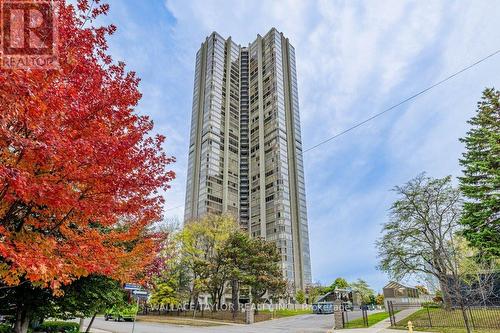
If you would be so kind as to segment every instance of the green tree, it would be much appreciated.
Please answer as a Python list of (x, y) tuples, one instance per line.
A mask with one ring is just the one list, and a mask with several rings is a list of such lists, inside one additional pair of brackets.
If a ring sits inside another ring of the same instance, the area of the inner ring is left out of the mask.
[(364, 304), (373, 304), (375, 293), (373, 289), (371, 289), (366, 281), (362, 279), (358, 279), (357, 281), (353, 282), (350, 283), (350, 287), (351, 287), (353, 291), (357, 292), (360, 296)]
[(77, 317), (83, 318), (91, 316), (91, 320), (85, 332), (89, 332), (92, 325), (97, 314), (104, 311), (108, 308), (114, 305), (125, 304), (125, 295), (123, 290), (118, 282), (105, 276), (92, 275), (87, 277), (81, 278), (65, 288), (63, 297), (54, 299), (52, 313), (51, 317), (66, 319)]
[(198, 307), (198, 297), (201, 292), (208, 292), (214, 304), (214, 310), (220, 307), (228, 272), (224, 264), (224, 257), (222, 253), (224, 247), (231, 234), (238, 228), (235, 220), (232, 216), (209, 214), (197, 220), (188, 222), (178, 236), (181, 245), (182, 260), (182, 264), (189, 268), (192, 275), (192, 284), (191, 297), (194, 301), (195, 307)]
[(178, 286), (175, 279), (170, 280), (172, 281), (158, 283), (154, 291), (153, 292), (149, 301), (153, 305), (179, 305), (179, 299), (177, 289), (178, 291)]
[(295, 297), (296, 301), (300, 304), (304, 304), (306, 299), (306, 296), (304, 291), (302, 290), (298, 290)]
[(284, 279), (281, 264), (281, 255), (275, 243), (267, 241), (259, 237), (250, 239), (251, 246), (249, 254), (248, 280), (247, 278), (246, 283), (251, 289), (252, 301), (255, 305), (261, 303), (263, 296), (267, 293), (273, 298), (277, 299), (285, 294), (287, 287), (287, 281)]
[(190, 273), (183, 261), (183, 257), (181, 253), (182, 248), (179, 239), (176, 235), (177, 228), (173, 225), (162, 226), (159, 231), (168, 234), (162, 246), (162, 248), (156, 260), (155, 269), (150, 272), (147, 286), (152, 292), (149, 302), (153, 305), (177, 305), (187, 301), (189, 299), (191, 279), (190, 278)]
[(236, 317), (239, 307), (239, 297), (240, 285), (246, 283), (250, 278), (249, 274), (250, 268), (250, 256), (252, 243), (248, 234), (248, 233), (238, 230), (230, 235), (223, 249), (222, 257), (223, 259), (223, 263), (228, 274), (227, 276), (230, 282), (231, 288), (232, 309), (233, 317)]
[(377, 294), (376, 298), (375, 299), (375, 303), (378, 305), (384, 305), (384, 295), (382, 294)]
[(332, 292), (339, 288), (341, 289), (348, 288), (349, 286), (349, 284), (346, 279), (342, 278), (343, 277), (339, 277), (334, 280), (334, 281), (330, 286), (325, 289), (326, 292)]
[(347, 288), (349, 287), (349, 283), (343, 278), (339, 277), (334, 281), (334, 285), (338, 288)]
[(311, 285), (306, 288), (307, 291), (308, 301), (309, 304), (312, 304), (317, 301), (318, 297), (323, 295), (327, 293), (327, 291), (328, 287), (321, 286), (318, 282), (317, 284)]
[(464, 227), (463, 234), (472, 245), (480, 250), (481, 257), (494, 258), (500, 257), (500, 91), (493, 89), (486, 89), (483, 93), (482, 100), (478, 103), (477, 112), (468, 122), (471, 126), (465, 137), (459, 140), (465, 144), (466, 150), (459, 162), (463, 168), (463, 176), (459, 177), (460, 183), (460, 190), (467, 199), (464, 204), (461, 223)]
[(125, 295), (118, 282), (108, 277), (96, 275), (85, 276), (62, 288), (62, 295), (54, 295), (50, 289), (46, 288), (40, 288), (26, 284), (19, 286), (14, 290), (11, 288), (0, 289), (0, 299), (2, 299), (2, 308), (7, 309), (14, 309), (14, 305), (22, 301), (34, 305), (30, 309), (29, 315), (32, 319), (32, 323), (41, 323), (47, 318), (70, 319), (77, 318), (92, 317), (91, 321), (87, 329), (88, 332), (92, 324), (97, 313), (102, 312), (108, 308), (115, 304), (124, 304)]

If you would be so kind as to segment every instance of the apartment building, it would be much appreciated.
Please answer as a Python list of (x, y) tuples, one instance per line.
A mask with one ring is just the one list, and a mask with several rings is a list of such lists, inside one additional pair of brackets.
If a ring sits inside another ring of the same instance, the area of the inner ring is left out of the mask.
[(262, 237), (276, 243), (281, 252), (284, 277), (293, 283), (296, 289), (302, 289), (311, 282), (311, 270), (299, 110), (294, 48), (283, 34), (273, 28), (263, 36), (257, 35), (256, 40), (244, 46), (235, 43), (231, 38), (224, 38), (215, 31), (203, 42), (196, 56), (196, 60), (185, 206), (185, 222), (208, 213), (226, 213), (234, 215), (242, 228), (254, 237)]

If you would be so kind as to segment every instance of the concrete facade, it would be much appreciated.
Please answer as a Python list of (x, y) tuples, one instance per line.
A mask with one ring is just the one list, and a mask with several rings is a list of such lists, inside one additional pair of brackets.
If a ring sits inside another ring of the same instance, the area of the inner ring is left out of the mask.
[(294, 48), (283, 34), (273, 28), (264, 36), (257, 35), (256, 40), (246, 46), (236, 45), (230, 37), (225, 39), (214, 31), (202, 44), (196, 56), (196, 60), (185, 207), (185, 222), (208, 213), (225, 213), (234, 215), (238, 220), (242, 229), (247, 230), (251, 236), (264, 238), (276, 243), (281, 252), (284, 276), (299, 290), (312, 282), (311, 270), (299, 110)]

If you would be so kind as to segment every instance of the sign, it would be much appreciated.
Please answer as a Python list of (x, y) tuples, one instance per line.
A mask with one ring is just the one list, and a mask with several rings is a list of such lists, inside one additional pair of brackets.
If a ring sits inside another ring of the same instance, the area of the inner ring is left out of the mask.
[(0, 5), (0, 67), (11, 69), (19, 68), (24, 69), (57, 69), (58, 65), (57, 12), (58, 1), (44, 0), (1, 0)]
[(334, 306), (333, 302), (320, 302), (313, 304), (312, 309), (313, 309), (313, 313), (320, 314), (329, 314), (334, 313)]
[(139, 290), (143, 288), (141, 286), (137, 284), (127, 283), (126, 285), (125, 283), (124, 289), (127, 290)]
[(147, 296), (150, 294), (146, 291), (142, 290), (133, 290), (132, 293), (133, 295), (140, 296)]

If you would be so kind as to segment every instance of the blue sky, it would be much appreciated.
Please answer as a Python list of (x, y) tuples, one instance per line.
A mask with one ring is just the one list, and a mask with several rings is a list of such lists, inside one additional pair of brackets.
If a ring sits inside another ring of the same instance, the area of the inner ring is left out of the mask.
[[(112, 9), (104, 21), (116, 23), (118, 31), (110, 40), (110, 51), (116, 60), (122, 60), (143, 79), (140, 86), (143, 96), (138, 110), (154, 119), (157, 132), (167, 135), (165, 150), (178, 158), (173, 168), (177, 174), (171, 190), (166, 193), (166, 219), (183, 218), (183, 207), (184, 199), (195, 55), (203, 39), (213, 31), (245, 45), (274, 26), (289, 37), (296, 50), (303, 141), (305, 149), (376, 113), (500, 48), (500, 7), (497, 1), (281, 1), (265, 1), (109, 0)], [(432, 176), (459, 175), (458, 159), (464, 147), (457, 141), (467, 130), (466, 120), (474, 114), (476, 102), (485, 86), (500, 87), (500, 54), (406, 105), (304, 155), (313, 273), (313, 280), (328, 284), (339, 275), (350, 281), (362, 277), (379, 291), (389, 278), (375, 269), (377, 259), (374, 244), (394, 197), (391, 188), (408, 180), (424, 170)]]

